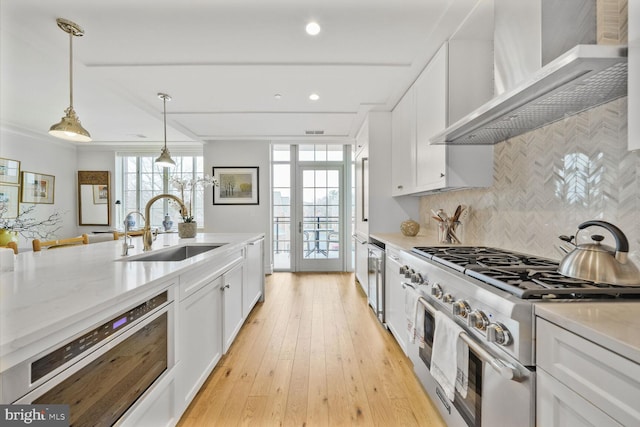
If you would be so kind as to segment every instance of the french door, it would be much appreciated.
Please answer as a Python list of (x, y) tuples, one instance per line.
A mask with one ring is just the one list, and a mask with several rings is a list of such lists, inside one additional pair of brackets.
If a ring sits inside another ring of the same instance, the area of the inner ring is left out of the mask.
[(342, 271), (344, 263), (344, 231), (343, 208), (344, 204), (343, 177), (343, 166), (337, 165), (319, 165), (299, 165), (297, 169), (297, 196), (296, 211), (297, 227), (295, 237), (296, 262), (298, 271)]

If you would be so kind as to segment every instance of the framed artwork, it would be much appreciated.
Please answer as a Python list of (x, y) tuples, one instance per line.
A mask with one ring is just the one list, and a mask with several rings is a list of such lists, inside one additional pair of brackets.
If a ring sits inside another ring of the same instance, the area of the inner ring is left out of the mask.
[(219, 185), (213, 187), (213, 205), (259, 205), (259, 188), (258, 167), (213, 167), (213, 176), (217, 178)]
[(108, 202), (108, 185), (104, 184), (106, 185), (93, 185), (93, 203), (96, 204), (107, 204)]
[(0, 158), (0, 183), (16, 185), (20, 185), (20, 161), (15, 160)]
[(0, 184), (0, 211), (3, 211), (2, 216), (5, 218), (15, 218), (18, 216), (19, 196), (19, 186), (15, 185), (10, 185)]
[(21, 198), (20, 203), (33, 203), (54, 204), (55, 176), (24, 171), (22, 175)]

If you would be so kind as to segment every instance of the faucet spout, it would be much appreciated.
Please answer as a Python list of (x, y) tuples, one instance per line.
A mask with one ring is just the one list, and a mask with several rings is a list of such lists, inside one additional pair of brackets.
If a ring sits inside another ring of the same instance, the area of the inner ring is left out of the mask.
[[(131, 215), (136, 214), (140, 216), (145, 223), (147, 221), (140, 211), (135, 210), (130, 212), (125, 216), (124, 225), (124, 240), (122, 254), (124, 256), (128, 255), (128, 249), (135, 247), (131, 243), (131, 236), (128, 235), (129, 230), (128, 219)], [(127, 238), (130, 240), (127, 242)]]
[(152, 204), (158, 200), (165, 198), (174, 200), (180, 206), (180, 210), (182, 213), (187, 212), (186, 206), (185, 206), (183, 201), (178, 197), (174, 195), (170, 194), (160, 194), (150, 199), (147, 203), (145, 207), (145, 225), (143, 235), (143, 245), (144, 243), (143, 251), (148, 251), (152, 249), (152, 244), (154, 239), (151, 231), (150, 222), (150, 209)]

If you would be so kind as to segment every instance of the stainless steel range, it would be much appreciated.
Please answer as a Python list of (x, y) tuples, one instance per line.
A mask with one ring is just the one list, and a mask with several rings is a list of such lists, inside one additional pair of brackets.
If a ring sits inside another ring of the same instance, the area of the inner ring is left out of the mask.
[[(535, 426), (535, 355), (534, 304), (556, 301), (576, 301), (602, 299), (640, 298), (640, 287), (605, 285), (566, 277), (557, 273), (558, 262), (549, 259), (488, 247), (445, 246), (441, 247), (417, 247), (401, 256), (404, 285), (414, 287), (422, 295), (420, 302), (424, 312), (424, 344), (418, 350), (421, 363), (414, 363), (414, 369), (449, 426), (487, 426), (502, 425)], [(463, 328), (461, 339), (469, 345), (468, 393), (464, 398), (457, 393), (453, 402), (449, 401), (429, 372), (435, 324), (434, 319), (435, 310), (445, 313)]]

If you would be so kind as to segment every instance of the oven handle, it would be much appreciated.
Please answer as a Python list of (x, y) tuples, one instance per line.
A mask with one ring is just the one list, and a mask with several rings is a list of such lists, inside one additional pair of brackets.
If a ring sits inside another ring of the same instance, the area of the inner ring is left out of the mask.
[[(487, 363), (504, 378), (509, 380), (520, 381), (521, 376), (517, 368), (509, 363), (497, 358), (493, 356), (475, 342), (465, 331), (460, 333), (460, 339), (465, 342), (472, 351), (482, 360)], [(418, 300), (431, 315), (435, 316), (436, 308), (431, 305), (427, 300), (420, 296)]]

